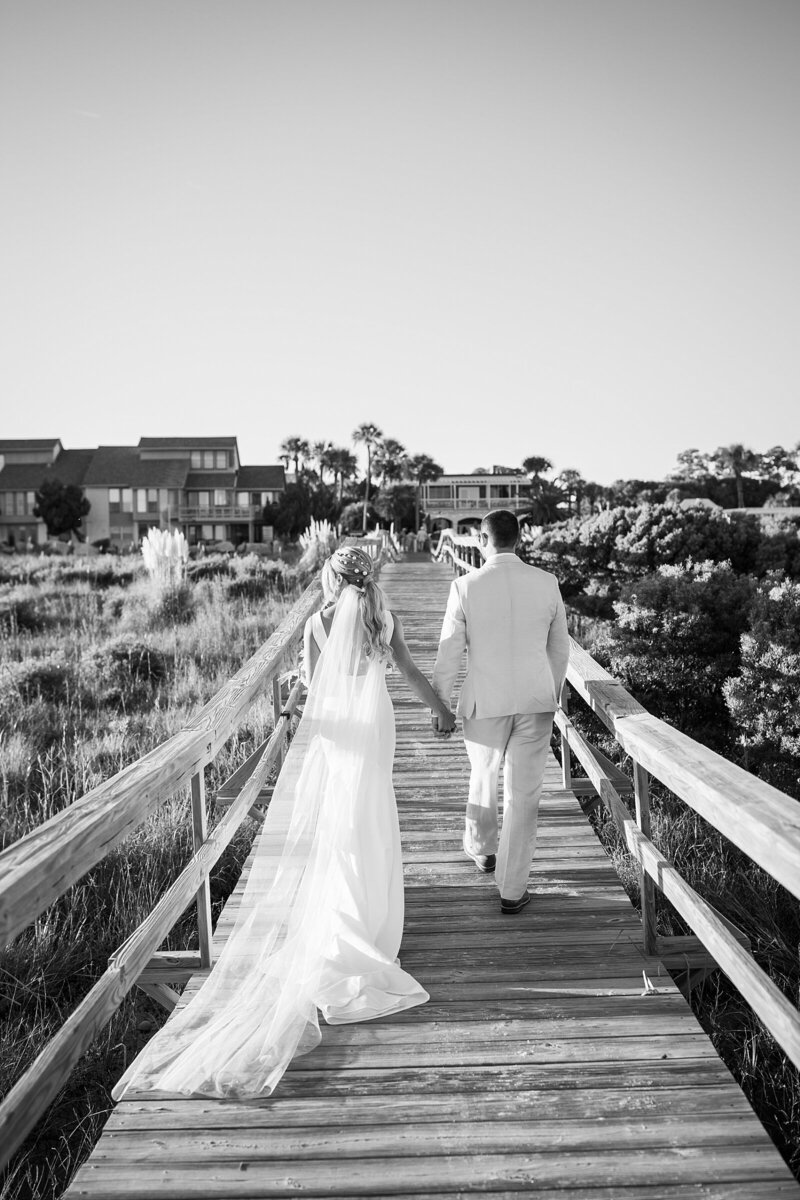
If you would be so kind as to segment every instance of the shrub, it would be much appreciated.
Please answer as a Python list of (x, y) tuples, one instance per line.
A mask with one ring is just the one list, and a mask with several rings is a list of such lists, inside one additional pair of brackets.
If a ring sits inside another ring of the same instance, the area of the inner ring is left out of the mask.
[(26, 659), (17, 663), (6, 663), (0, 675), (0, 709), (9, 714), (21, 704), (30, 704), (38, 699), (53, 704), (64, 703), (78, 689), (74, 670), (63, 651), (54, 651), (47, 655)]
[(737, 576), (728, 564), (704, 563), (662, 567), (658, 572), (626, 585), (614, 606), (618, 620), (600, 644), (612, 672), (620, 677), (628, 689), (653, 713), (716, 749), (726, 749), (732, 736), (723, 694), (723, 682), (738, 670), (740, 637), (747, 627), (747, 612), (754, 585), (749, 577)]
[(750, 629), (741, 637), (741, 667), (738, 675), (725, 681), (724, 694), (731, 717), (739, 732), (746, 754), (747, 765), (776, 786), (800, 797), (800, 717), (796, 699), (800, 691), (800, 583), (774, 579), (761, 585), (754, 597), (750, 612)]
[(146, 694), (168, 677), (169, 667), (168, 659), (159, 649), (141, 640), (123, 637), (106, 644), (87, 656), (83, 664), (83, 672), (86, 683), (94, 687), (97, 697), (102, 703), (127, 705), (135, 701), (144, 702)]

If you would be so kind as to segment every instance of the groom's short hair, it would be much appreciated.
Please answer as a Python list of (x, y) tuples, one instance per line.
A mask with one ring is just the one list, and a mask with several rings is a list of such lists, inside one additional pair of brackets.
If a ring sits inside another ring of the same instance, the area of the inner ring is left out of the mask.
[(489, 512), (483, 519), (481, 525), (481, 530), (487, 534), (493, 545), (500, 547), (515, 546), (519, 537), (519, 523), (514, 513), (508, 510), (501, 509)]

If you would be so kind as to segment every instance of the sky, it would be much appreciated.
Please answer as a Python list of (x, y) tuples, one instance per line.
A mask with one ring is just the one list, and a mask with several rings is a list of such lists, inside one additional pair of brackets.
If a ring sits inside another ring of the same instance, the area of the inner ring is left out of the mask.
[(757, 450), (800, 441), (800, 3), (791, 0), (6, 0), (0, 2), (0, 438), (59, 436), (67, 447), (136, 443), (141, 436), (237, 436), (243, 463), (276, 462), (283, 439), (295, 435), (353, 448), (352, 432), (365, 421), (454, 473), (543, 455), (602, 484), (620, 478), (664, 478), (681, 450), (741, 442)]

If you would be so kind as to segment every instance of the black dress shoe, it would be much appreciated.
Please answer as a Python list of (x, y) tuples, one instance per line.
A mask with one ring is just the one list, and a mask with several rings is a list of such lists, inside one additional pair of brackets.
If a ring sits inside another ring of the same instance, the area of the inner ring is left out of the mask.
[(495, 871), (496, 863), (496, 857), (494, 854), (490, 855), (482, 855), (474, 853), (469, 850), (464, 839), (462, 845), (465, 853), (476, 865), (481, 873), (491, 873)]
[(510, 915), (518, 913), (527, 905), (531, 902), (531, 894), (527, 891), (517, 900), (508, 900), (501, 897), (501, 911), (503, 914)]

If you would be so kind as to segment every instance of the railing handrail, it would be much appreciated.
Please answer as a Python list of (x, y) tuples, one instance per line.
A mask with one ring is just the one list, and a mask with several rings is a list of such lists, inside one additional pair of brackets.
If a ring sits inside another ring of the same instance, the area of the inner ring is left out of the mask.
[(647, 711), (627, 690), (572, 638), (567, 681), (612, 733), (622, 749), (793, 894), (800, 898), (800, 803)]

